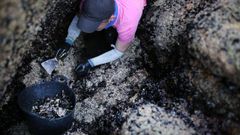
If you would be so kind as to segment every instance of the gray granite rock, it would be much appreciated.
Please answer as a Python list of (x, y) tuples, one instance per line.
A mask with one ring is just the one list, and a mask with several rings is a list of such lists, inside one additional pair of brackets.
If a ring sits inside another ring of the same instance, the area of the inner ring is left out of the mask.
[(240, 27), (239, 23), (240, 23), (239, 17), (240, 9), (240, 2), (237, 0), (231, 0), (227, 2), (223, 0), (220, 0), (219, 2), (204, 10), (199, 13), (196, 17), (193, 22), (194, 29), (190, 31), (189, 35), (192, 40), (188, 46), (190, 54), (194, 57), (201, 61), (202, 64), (207, 68), (211, 70), (215, 75), (225, 77), (232, 81), (238, 85), (240, 80), (240, 57), (239, 53), (240, 41)]
[[(238, 50), (239, 46), (239, 10), (239, 0), (234, 0), (226, 1), (222, 0), (212, 1), (193, 1), (183, 0), (179, 1), (173, 0), (156, 0), (149, 3), (150, 5), (147, 9), (142, 20), (141, 26), (139, 30), (138, 36), (142, 42), (141, 43), (144, 51), (146, 51), (145, 62), (148, 66), (150, 72), (155, 76), (166, 81), (166, 87), (169, 92), (179, 96), (184, 97), (190, 102), (203, 110), (211, 110), (211, 115), (224, 115), (225, 118), (230, 119), (238, 123), (240, 116), (239, 111), (239, 70), (239, 54)], [(177, 92), (179, 88), (182, 92)]]
[(124, 135), (132, 135), (136, 134), (143, 135), (179, 135), (179, 134), (183, 135), (187, 135), (196, 134), (196, 131), (188, 125), (178, 116), (173, 112), (168, 112), (162, 108), (159, 107), (153, 104), (145, 104), (138, 107), (139, 108), (129, 110), (130, 112), (128, 114), (126, 122), (123, 125), (121, 130), (121, 134)]

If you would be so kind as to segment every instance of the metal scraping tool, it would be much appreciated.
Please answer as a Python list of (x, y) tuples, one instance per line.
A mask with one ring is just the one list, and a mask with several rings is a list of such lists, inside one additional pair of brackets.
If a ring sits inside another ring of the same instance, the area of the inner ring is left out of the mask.
[(41, 65), (46, 71), (50, 76), (52, 73), (59, 64), (59, 62), (57, 58), (59, 55), (59, 57), (63, 57), (68, 54), (66, 52), (61, 54), (59, 53), (61, 53), (61, 49), (60, 48), (57, 52), (55, 57), (51, 59), (45, 61), (41, 63)]

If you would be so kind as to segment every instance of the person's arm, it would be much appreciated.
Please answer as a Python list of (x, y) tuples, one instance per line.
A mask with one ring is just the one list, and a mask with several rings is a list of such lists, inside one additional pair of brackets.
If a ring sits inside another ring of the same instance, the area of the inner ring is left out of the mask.
[(118, 39), (116, 42), (116, 48), (118, 51), (125, 52), (129, 47), (131, 42), (129, 43), (122, 42)]
[(81, 31), (77, 26), (78, 19), (79, 19), (77, 15), (73, 18), (73, 19), (68, 29), (68, 33), (66, 38), (65, 41), (67, 43), (71, 46), (73, 45), (75, 40), (78, 38), (81, 33)]
[(118, 33), (118, 38), (115, 44), (117, 50), (122, 51), (120, 52), (124, 52), (128, 49), (135, 37), (135, 35), (138, 25), (138, 23), (134, 24), (124, 26), (126, 25), (124, 25), (119, 27), (119, 29), (117, 29)]
[(59, 45), (58, 48), (59, 48), (57, 52), (58, 52), (56, 56), (58, 60), (59, 59), (64, 59), (68, 54), (71, 47), (73, 47), (74, 42), (77, 38), (80, 35), (81, 31), (77, 26), (78, 18), (79, 17), (75, 16), (72, 21), (68, 29), (68, 33), (66, 39), (65, 37), (65, 42)]

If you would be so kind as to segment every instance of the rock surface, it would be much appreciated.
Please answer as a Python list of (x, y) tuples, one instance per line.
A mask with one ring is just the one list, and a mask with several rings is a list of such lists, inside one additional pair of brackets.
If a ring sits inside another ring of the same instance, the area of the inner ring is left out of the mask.
[(239, 53), (240, 41), (240, 2), (237, 0), (223, 1), (225, 0), (219, 0), (218, 2), (210, 7), (205, 9), (199, 13), (197, 15), (192, 24), (195, 27), (190, 31), (189, 35), (192, 40), (188, 46), (190, 54), (194, 57), (201, 61), (205, 67), (211, 70), (211, 72), (218, 76), (225, 77), (232, 81), (238, 85), (240, 80), (240, 57)]
[[(184, 99), (180, 102), (171, 100), (167, 95), (165, 91), (161, 86), (163, 84), (154, 82), (150, 77), (148, 73), (145, 69), (142, 62), (142, 51), (139, 45), (140, 42), (137, 38), (123, 58), (114, 62), (99, 67), (90, 72), (89, 76), (86, 77), (79, 80), (73, 79), (71, 85), (77, 97), (77, 103), (75, 113), (75, 121), (71, 129), (65, 133), (66, 135), (77, 134), (121, 134), (138, 133), (142, 134), (155, 132), (156, 127), (152, 125), (154, 123), (144, 124), (131, 130), (127, 126), (134, 127), (134, 125), (129, 124), (129, 120), (133, 120), (139, 123), (139, 117), (145, 120), (147, 120), (154, 117), (152, 122), (156, 122), (160, 124), (164, 124), (169, 130), (165, 130), (165, 128), (158, 129), (158, 133), (166, 134), (179, 132), (189, 134), (197, 133), (201, 134), (206, 133), (217, 133), (217, 128), (208, 126), (218, 121), (205, 117), (200, 111), (194, 115), (187, 112), (187, 104)], [(65, 70), (64, 64), (69, 65), (69, 62), (76, 61), (76, 59), (80, 48), (74, 49), (68, 57), (54, 73), (54, 75), (58, 74)], [(5, 132), (15, 134), (20, 128), (23, 133), (28, 133), (28, 129), (26, 129), (23, 122), (10, 128)], [(22, 81), (28, 86), (35, 83), (39, 80), (39, 76), (35, 76), (35, 78), (32, 78), (32, 83), (29, 79), (27, 82), (25, 77)], [(36, 72), (40, 73), (42, 72), (36, 64), (29, 73), (25, 75), (27, 77)], [(142, 116), (135, 117), (137, 111), (141, 112)], [(79, 39), (76, 44), (82, 44), (81, 38)], [(159, 111), (150, 113), (150, 112), (152, 110), (158, 110)], [(176, 122), (168, 123), (170, 119)], [(67, 77), (71, 77), (71, 72), (67, 75)], [(152, 102), (152, 104), (146, 103), (144, 102)], [(149, 113), (143, 113), (142, 111), (149, 112)], [(156, 93), (154, 97), (152, 93)], [(148, 128), (150, 126), (153, 128)]]
[[(239, 24), (239, 10), (240, 4), (238, 0), (233, 0), (227, 1), (223, 0), (211, 1), (195, 1), (183, 0), (179, 1), (173, 0), (169, 1), (165, 0), (155, 0), (147, 10), (144, 15), (141, 26), (139, 30), (138, 36), (142, 42), (142, 46), (148, 55), (145, 56), (145, 62), (153, 75), (165, 81), (165, 84), (169, 92), (177, 96), (184, 97), (197, 108), (205, 109), (208, 114), (222, 116), (226, 118), (223, 123), (228, 122), (222, 128), (228, 129), (233, 125), (229, 123), (239, 123), (240, 114), (238, 110), (240, 109), (239, 84), (239, 54), (238, 49), (240, 45), (239, 42), (240, 33)], [(239, 126), (234, 125), (236, 131)]]
[(129, 135), (134, 134), (145, 135), (147, 134), (152, 135), (150, 134), (159, 135), (163, 134), (166, 135), (175, 135), (182, 134), (187, 135), (196, 134), (196, 130), (195, 132), (194, 129), (188, 127), (181, 118), (178, 118), (178, 117), (174, 112), (172, 113), (167, 112), (163, 109), (155, 105), (151, 104), (147, 104), (145, 105), (139, 106), (137, 109), (129, 110), (130, 112), (126, 122), (123, 124), (121, 134), (124, 135)]
[[(47, 58), (54, 56), (54, 48), (56, 48), (57, 44), (63, 42), (58, 39), (65, 39), (60, 37), (65, 36), (65, 32), (63, 32), (63, 27), (69, 25), (70, 21), (66, 21), (66, 18), (71, 18), (74, 14), (77, 8), (77, 3), (80, 2), (76, 0), (60, 1), (62, 0), (46, 1), (35, 1), (29, 0), (17, 1), (13, 0), (7, 1), (3, 0), (5, 1), (1, 1), (1, 18), (3, 25), (1, 25), (1, 36), (4, 42), (1, 42), (0, 49), (1, 47), (1, 58), (0, 63), (1, 67), (0, 76), (2, 78), (0, 81), (0, 115), (1, 113), (0, 119), (1, 123), (0, 128), (1, 131), (13, 123), (16, 123), (16, 121), (22, 118), (17, 116), (20, 112), (17, 106), (16, 99), (18, 92), (22, 90), (26, 85), (22, 82), (25, 75), (31, 71), (31, 66), (38, 69), (33, 70), (39, 70), (38, 65), (39, 63)], [(40, 80), (46, 76), (43, 72), (37, 72), (36, 76), (32, 75), (34, 81), (37, 78)], [(31, 61), (36, 61), (37, 63), (33, 64), (35, 63)], [(37, 76), (41, 75), (39, 79)], [(31, 80), (30, 78), (27, 79)]]
[[(179, 63), (178, 59), (182, 53), (179, 50), (187, 43), (184, 39), (187, 33), (188, 26), (193, 20), (196, 14), (209, 5), (210, 1), (201, 0), (197, 1), (185, 0), (155, 0), (148, 3), (152, 6), (149, 6), (146, 10), (143, 17), (139, 30), (138, 35), (142, 42), (142, 46), (147, 52), (148, 56), (152, 58), (152, 62), (156, 68), (153, 72), (158, 76), (164, 77), (168, 73)], [(152, 67), (151, 63), (149, 66)]]
[[(3, 26), (13, 23), (16, 27), (10, 26), (0, 30), (0, 44), (11, 43), (10, 49), (0, 46), (4, 51), (0, 64), (5, 69), (0, 71), (0, 76), (7, 78), (0, 81), (2, 100), (0, 108), (1, 134), (29, 134), (27, 127), (20, 111), (17, 106), (16, 99), (17, 93), (26, 87), (44, 81), (50, 80), (56, 75), (63, 75), (70, 79), (70, 87), (74, 90), (77, 100), (75, 115), (75, 120), (71, 128), (64, 134), (68, 135), (81, 134), (152, 134), (177, 134), (235, 134), (239, 133), (239, 101), (238, 76), (231, 77), (232, 73), (238, 74), (238, 55), (236, 50), (238, 45), (238, 34), (239, 13), (237, 0), (226, 1), (222, 0), (215, 1), (195, 0), (158, 0), (150, 1), (142, 20), (138, 35), (131, 47), (120, 60), (98, 67), (91, 71), (89, 75), (78, 80), (73, 71), (74, 67), (80, 62), (84, 61), (87, 46), (84, 42), (84, 38), (80, 37), (66, 59), (62, 61), (52, 76), (47, 75), (38, 63), (54, 56), (57, 45), (62, 43), (66, 34), (68, 26), (76, 11), (79, 0), (67, 0), (41, 1), (24, 0), (20, 2), (4, 0), (0, 2), (6, 4), (13, 2), (13, 10), (19, 10), (19, 14), (25, 16), (21, 18), (17, 13), (15, 18)], [(222, 47), (231, 47), (222, 55), (213, 57)], [(0, 18), (8, 18), (4, 13), (10, 6), (2, 6)], [(8, 33), (19, 38), (7, 39), (3, 34)], [(226, 38), (225, 42), (210, 44), (214, 41), (220, 41)], [(225, 58), (233, 62), (224, 63)], [(18, 27), (24, 29), (15, 32)], [(205, 50), (212, 47), (211, 52)], [(225, 26), (216, 29), (218, 25)], [(226, 19), (224, 15), (219, 15), (226, 12)], [(236, 47), (231, 48), (234, 43)], [(14, 62), (12, 65), (6, 63)]]
[(17, 73), (17, 69), (24, 63), (22, 60), (24, 55), (32, 44), (32, 40), (34, 40), (34, 36), (43, 29), (39, 25), (41, 21), (45, 16), (46, 12), (50, 7), (45, 6), (50, 2), (46, 1), (23, 1), (19, 2), (18, 0), (13, 0), (5, 1), (5, 0), (0, 2), (0, 17), (1, 21), (0, 38), (1, 38), (0, 43), (0, 51), (1, 49), (0, 58), (0, 69), (1, 67), (0, 76), (1, 77), (0, 84), (0, 99), (2, 99), (7, 89), (8, 84), (10, 84), (14, 77)]
[[(130, 49), (120, 61), (115, 62), (110, 65), (106, 65), (92, 72), (89, 76), (85, 81), (85, 87), (84, 85), (85, 92), (93, 93), (94, 95), (87, 98), (80, 102), (76, 106), (76, 113), (75, 115), (77, 120), (81, 122), (90, 123), (100, 116), (103, 115), (107, 108), (112, 106), (117, 105), (118, 102), (123, 102), (127, 101), (130, 97), (129, 97), (132, 90), (131, 88), (146, 79), (147, 73), (137, 65), (133, 64), (137, 61), (135, 60), (140, 58), (141, 51), (140, 49)], [(140, 44), (137, 40), (133, 46), (135, 48)], [(75, 85), (82, 85), (84, 84), (80, 81)]]

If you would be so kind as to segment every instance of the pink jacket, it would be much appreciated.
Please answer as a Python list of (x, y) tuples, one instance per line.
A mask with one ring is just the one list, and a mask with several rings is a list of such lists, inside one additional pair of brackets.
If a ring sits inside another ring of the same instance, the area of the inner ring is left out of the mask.
[(118, 40), (123, 43), (129, 43), (134, 39), (135, 35), (139, 22), (140, 19), (142, 15), (144, 7), (147, 5), (146, 0), (116, 0), (118, 7), (118, 14), (117, 19), (114, 25), (114, 26), (117, 30), (118, 34)]

